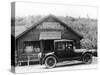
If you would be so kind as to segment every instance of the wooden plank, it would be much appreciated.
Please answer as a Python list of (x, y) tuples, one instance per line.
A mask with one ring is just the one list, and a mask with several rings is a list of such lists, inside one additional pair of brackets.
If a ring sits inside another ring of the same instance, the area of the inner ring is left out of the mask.
[(40, 32), (40, 40), (43, 39), (61, 39), (61, 32), (59, 31), (60, 32), (52, 31), (50, 32)]

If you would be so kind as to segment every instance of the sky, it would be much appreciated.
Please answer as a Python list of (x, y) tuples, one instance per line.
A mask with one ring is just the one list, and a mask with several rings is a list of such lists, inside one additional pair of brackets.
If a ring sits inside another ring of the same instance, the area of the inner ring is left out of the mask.
[(50, 14), (57, 16), (67, 16), (76, 17), (80, 17), (89, 18), (87, 17), (97, 19), (97, 7), (89, 6), (77, 6), (79, 5), (75, 6), (77, 5), (72, 5), (58, 4), (53, 4), (47, 3), (49, 4), (43, 3), (38, 3), (24, 2), (16, 2), (15, 10), (16, 16), (21, 17), (33, 15), (33, 16), (36, 15), (42, 15), (46, 16)]

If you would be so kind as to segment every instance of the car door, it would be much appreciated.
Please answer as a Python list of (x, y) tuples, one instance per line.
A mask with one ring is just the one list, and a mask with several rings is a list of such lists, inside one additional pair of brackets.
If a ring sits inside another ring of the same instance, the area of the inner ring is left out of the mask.
[(63, 42), (56, 42), (55, 45), (55, 53), (58, 58), (66, 58), (66, 52), (65, 43)]
[(66, 42), (65, 45), (66, 57), (67, 58), (71, 58), (75, 56), (74, 54), (73, 47), (73, 43), (71, 42)]

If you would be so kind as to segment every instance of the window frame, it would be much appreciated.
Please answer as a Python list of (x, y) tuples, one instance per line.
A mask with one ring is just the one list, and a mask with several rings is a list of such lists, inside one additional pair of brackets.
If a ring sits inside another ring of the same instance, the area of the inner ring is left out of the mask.
[[(66, 49), (65, 44), (64, 42), (56, 42), (55, 45), (55, 49), (58, 51), (64, 51)], [(61, 46), (61, 48), (58, 48), (59, 43)]]
[[(40, 49), (40, 45), (39, 41), (24, 41), (24, 44), (23, 53), (26, 53), (27, 55), (27, 52), (25, 52), (26, 47), (28, 46), (32, 46), (33, 49), (32, 52), (31, 52), (28, 54), (39, 53), (41, 50)], [(39, 51), (37, 53), (36, 49), (39, 49)]]

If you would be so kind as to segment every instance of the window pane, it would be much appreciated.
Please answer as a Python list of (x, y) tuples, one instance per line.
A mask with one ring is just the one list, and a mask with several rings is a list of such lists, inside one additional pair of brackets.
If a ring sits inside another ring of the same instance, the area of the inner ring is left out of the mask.
[(33, 46), (26, 46), (25, 51), (25, 53), (32, 53), (33, 51)]
[(56, 44), (56, 49), (60, 51), (65, 50), (65, 47), (64, 43), (60, 43), (62, 42)]

